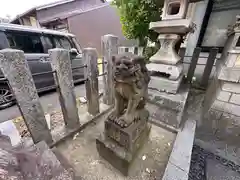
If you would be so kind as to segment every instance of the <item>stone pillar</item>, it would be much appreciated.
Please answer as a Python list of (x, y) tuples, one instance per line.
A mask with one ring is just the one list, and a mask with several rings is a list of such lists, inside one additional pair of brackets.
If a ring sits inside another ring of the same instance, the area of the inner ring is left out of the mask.
[(83, 56), (84, 62), (88, 63), (87, 64), (86, 73), (85, 71), (86, 81), (85, 85), (86, 87), (86, 93), (87, 99), (88, 111), (91, 115), (95, 115), (99, 113), (99, 101), (98, 97), (99, 95), (98, 76), (98, 67), (97, 63), (98, 58), (97, 51), (95, 48), (85, 48), (83, 51)]
[(240, 119), (240, 21), (237, 17), (236, 23), (229, 30), (229, 36), (227, 41), (226, 41), (222, 55), (216, 70), (217, 72), (211, 84), (208, 89), (205, 97), (204, 112), (204, 118), (202, 124), (202, 126), (199, 130), (198, 136), (201, 138), (201, 134), (209, 133), (212, 137), (217, 138), (221, 140), (226, 144), (231, 145), (229, 144), (239, 145)]
[(1, 69), (5, 76), (7, 78), (15, 96), (21, 111), (22, 115), (30, 133), (34, 142), (37, 143), (41, 141), (45, 141), (49, 144), (52, 143), (52, 137), (47, 125), (46, 118), (45, 120), (44, 112), (41, 106), (37, 92), (30, 70), (27, 62), (25, 59), (23, 51), (10, 49), (0, 50), (0, 65)]
[(76, 95), (75, 97), (73, 78), (71, 67), (70, 55), (68, 50), (56, 48), (56, 49), (49, 50), (51, 65), (53, 70), (56, 71), (55, 80), (56, 84), (58, 84), (59, 88), (59, 97), (60, 103), (64, 118), (64, 121), (67, 128), (73, 129), (77, 127), (80, 124), (79, 119), (76, 101)]
[(106, 35), (101, 38), (102, 43), (102, 50), (103, 60), (107, 62), (106, 66), (105, 64), (103, 65), (107, 67), (103, 68), (107, 71), (107, 75), (105, 76), (104, 77), (104, 93), (103, 100), (105, 104), (109, 105), (113, 105), (114, 103), (114, 98), (113, 79), (113, 67), (112, 56), (118, 54), (118, 37), (113, 35)]

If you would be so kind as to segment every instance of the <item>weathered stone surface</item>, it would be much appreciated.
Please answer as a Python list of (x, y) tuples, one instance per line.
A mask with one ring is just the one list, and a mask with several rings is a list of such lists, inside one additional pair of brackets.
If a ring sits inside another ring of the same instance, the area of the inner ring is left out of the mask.
[(113, 105), (114, 103), (114, 97), (113, 78), (113, 66), (112, 57), (113, 55), (117, 55), (118, 51), (118, 37), (113, 35), (109, 35), (111, 34), (103, 36), (101, 40), (102, 46), (103, 61), (106, 61), (107, 63), (108, 64), (104, 64), (104, 68), (107, 72), (107, 74), (108, 75), (104, 76), (103, 82), (104, 80), (104, 91), (103, 100), (105, 104), (109, 105)]
[(60, 163), (56, 157), (48, 147), (45, 142), (41, 142), (36, 145), (29, 146), (25, 146), (25, 144), (20, 144), (16, 147), (12, 148), (10, 141), (4, 136), (0, 135), (0, 174), (0, 178), (3, 178), (5, 180), (44, 180), (72, 180), (72, 176), (62, 167)]
[(221, 101), (217, 100), (215, 100), (212, 105), (211, 108), (219, 111), (224, 111), (225, 105), (226, 107), (226, 102)]
[(232, 94), (231, 98), (229, 102), (235, 104), (240, 105), (240, 94)]
[(226, 61), (225, 64), (227, 67), (234, 67), (237, 59), (238, 54), (233, 53), (235, 54), (229, 52), (229, 56), (228, 56)]
[(203, 114), (202, 127), (203, 130), (207, 132), (209, 132), (213, 134), (217, 131), (218, 127), (219, 121), (223, 113), (224, 112), (220, 111), (214, 109), (210, 109), (206, 114)]
[(161, 106), (172, 109), (177, 111), (181, 111), (183, 109), (186, 102), (186, 98), (188, 93), (188, 88), (183, 88), (185, 87), (181, 88), (178, 94), (168, 94), (164, 92), (160, 92), (153, 89), (149, 89), (148, 94), (149, 95), (148, 99), (153, 102), (160, 106)]
[(203, 132), (210, 133), (209, 135), (213, 136), (217, 139), (223, 141), (229, 145), (234, 144), (234, 145), (238, 145), (239, 143), (238, 137), (240, 136), (240, 117), (232, 114), (228, 114), (232, 111), (228, 110), (221, 111), (214, 109), (210, 109), (208, 113), (204, 115), (203, 124), (203, 126), (201, 128)]
[(221, 87), (223, 91), (225, 91), (235, 93), (240, 94), (240, 84), (239, 83), (227, 82), (221, 82)]
[(114, 87), (114, 94), (115, 104), (114, 108), (105, 121), (105, 132), (96, 141), (98, 153), (111, 164), (127, 177), (129, 169), (137, 153), (148, 137), (151, 127), (148, 123), (149, 113), (145, 108), (148, 86), (150, 80), (150, 76), (148, 72), (144, 58), (135, 55), (131, 53), (123, 54), (113, 57), (114, 67)]
[(96, 144), (98, 152), (100, 156), (107, 160), (111, 165), (120, 171), (123, 175), (128, 176), (129, 171), (132, 163), (137, 154), (137, 151), (143, 146), (147, 139), (148, 139), (151, 127), (149, 124), (140, 135), (136, 142), (136, 146), (137, 148), (132, 152), (125, 149), (124, 147), (120, 146), (115, 142), (108, 138), (104, 135), (102, 135), (97, 139), (96, 140)]
[(238, 105), (227, 103), (226, 104), (226, 105), (223, 111), (224, 112), (238, 116), (240, 116), (240, 106)]
[[(171, 163), (167, 163), (169, 164), (167, 166), (163, 177), (162, 180), (188, 180), (188, 173), (187, 173), (180, 168), (176, 166)], [(158, 180), (160, 180), (159, 178)]]
[(240, 178), (239, 173), (232, 170), (228, 167), (223, 165), (215, 160), (209, 159), (208, 157), (206, 164), (206, 172), (207, 179), (212, 180), (240, 180)]
[(48, 147), (44, 142), (40, 142), (28, 152), (29, 154), (24, 157), (18, 156), (22, 154), (20, 154), (16, 155), (21, 158), (19, 159), (18, 157), (19, 164), (21, 168), (22, 173), (25, 179), (26, 180), (33, 180), (31, 179), (39, 180), (43, 179), (56, 180), (72, 180), (72, 178), (70, 174), (63, 167), (54, 154)]
[(154, 89), (159, 89), (157, 90), (169, 93), (176, 94), (178, 91), (183, 78), (183, 75), (181, 75), (176, 81), (170, 80), (166, 78), (163, 77), (151, 76), (151, 79), (149, 84), (149, 88)]
[(152, 104), (147, 105), (152, 107), (150, 109), (148, 106), (148, 108), (150, 112), (150, 116), (155, 119), (174, 127), (179, 128), (180, 125), (182, 121), (183, 114), (187, 100), (189, 92), (189, 88), (187, 86), (183, 86), (179, 89), (179, 93), (175, 94), (169, 94), (164, 92), (160, 92), (157, 90), (150, 90), (148, 91), (150, 103)]
[(85, 48), (83, 51), (83, 57), (85, 61), (87, 64), (87, 71), (85, 74), (87, 81), (85, 82), (86, 92), (87, 102), (88, 108), (88, 112), (93, 115), (95, 115), (99, 113), (99, 102), (98, 98), (99, 94), (98, 79), (98, 59), (97, 50), (94, 48)]
[[(169, 20), (178, 19), (182, 19), (186, 18), (186, 16), (188, 8), (188, 0), (175, 1), (169, 0), (165, 0), (164, 3), (163, 11), (162, 16), (162, 20)], [(175, 5), (179, 5), (179, 12), (177, 14), (173, 13), (172, 12), (172, 6)], [(174, 2), (176, 3), (173, 3)]]
[[(181, 58), (177, 53), (175, 49), (176, 48), (173, 48), (176, 43), (180, 40), (180, 36), (176, 34), (160, 34), (158, 38), (161, 44), (161, 48), (159, 50), (155, 55), (150, 58), (151, 63), (153, 63), (160, 64), (160, 63), (164, 64), (168, 64), (175, 65), (181, 60)], [(159, 28), (158, 26), (157, 26), (155, 30)]]
[(235, 104), (232, 104), (230, 103), (217, 100), (215, 100), (211, 107), (213, 109), (224, 112), (238, 116), (240, 116), (240, 106)]
[(188, 173), (190, 169), (191, 157), (193, 144), (195, 136), (196, 125), (196, 121), (194, 120), (187, 120), (183, 128), (180, 132), (178, 132), (175, 142), (173, 146), (173, 149), (171, 154), (169, 160), (171, 163), (185, 171), (188, 175)]
[(152, 71), (153, 72), (165, 73), (168, 76), (170, 76), (166, 78), (168, 79), (171, 80), (177, 80), (179, 78), (183, 71), (183, 64), (173, 65), (161, 64), (157, 64), (149, 63), (151, 64), (147, 64), (147, 67), (150, 72)]
[(149, 28), (161, 34), (185, 34), (189, 32), (192, 25), (190, 19), (177, 19), (169, 21), (165, 21), (151, 22)]
[(109, 120), (105, 121), (105, 133), (107, 137), (111, 138), (122, 146), (126, 148), (128, 150), (132, 152), (139, 147), (136, 146), (136, 142), (138, 138), (141, 134), (147, 127), (148, 120), (149, 116), (149, 112), (146, 110), (142, 110), (140, 116), (140, 120), (136, 121), (138, 122), (132, 123), (129, 127), (125, 128), (122, 128), (113, 122)]
[(218, 100), (228, 102), (232, 94), (233, 93), (222, 91), (220, 89), (220, 91), (217, 96), (217, 98)]
[(56, 48), (56, 49), (49, 50), (50, 58), (52, 69), (56, 71), (56, 75), (55, 80), (56, 82), (59, 86), (60, 91), (59, 96), (60, 103), (64, 118), (64, 120), (66, 127), (71, 129), (75, 128), (80, 124), (79, 119), (76, 101), (76, 96), (74, 90), (73, 78), (72, 74), (71, 65), (70, 55), (68, 50)]
[(108, 117), (117, 124), (124, 128), (129, 126), (133, 121), (139, 120), (142, 112), (144, 108), (146, 101), (148, 88), (148, 84), (150, 80), (150, 76), (146, 67), (146, 63), (143, 57), (136, 56), (131, 53), (127, 53), (116, 57), (113, 59), (114, 63), (114, 92), (115, 104), (114, 108), (112, 112)]
[(23, 51), (10, 49), (0, 50), (0, 65), (1, 69), (5, 76), (8, 80), (12, 88), (15, 95), (17, 101), (19, 105), (26, 124), (28, 128), (35, 143), (39, 142), (43, 140), (48, 143), (52, 143), (52, 138), (49, 130), (47, 124), (42, 107), (41, 106), (37, 92), (30, 70), (27, 62), (25, 59)]
[(176, 128), (178, 128), (180, 124), (179, 122), (181, 122), (180, 120), (182, 119), (180, 115), (180, 112), (166, 108), (153, 104), (148, 103), (147, 108), (148, 109), (150, 113), (150, 117), (155, 120), (156, 124), (159, 120), (160, 124), (161, 122)]
[(9, 137), (1, 134), (1, 131), (0, 134), (0, 179), (3, 180), (23, 180), (23, 177), (20, 171), (19, 170), (19, 164), (17, 159), (14, 155), (13, 157), (13, 153), (8, 151), (11, 150), (11, 142)]
[[(234, 137), (236, 138), (234, 139), (238, 139), (238, 138), (240, 134), (240, 117), (225, 113), (222, 114), (224, 115), (222, 115), (220, 120), (219, 121), (219, 126), (220, 126), (219, 128), (225, 132), (226, 138), (229, 138), (229, 134), (230, 135)], [(225, 129), (222, 129), (223, 128)]]
[(240, 78), (240, 69), (236, 69), (225, 67), (227, 66), (222, 66), (221, 70), (220, 70), (218, 75), (218, 79), (232, 82), (238, 82)]

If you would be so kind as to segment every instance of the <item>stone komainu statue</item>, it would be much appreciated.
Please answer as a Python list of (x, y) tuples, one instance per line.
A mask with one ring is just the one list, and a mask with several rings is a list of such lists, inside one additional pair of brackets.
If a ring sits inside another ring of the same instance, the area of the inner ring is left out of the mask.
[(115, 107), (113, 111), (110, 115), (108, 119), (114, 122), (124, 128), (129, 126), (131, 123), (140, 119), (140, 112), (144, 109), (147, 93), (148, 85), (150, 80), (150, 76), (148, 72), (144, 58), (139, 56), (134, 55), (130, 53), (126, 53), (121, 55), (113, 57), (114, 71)]

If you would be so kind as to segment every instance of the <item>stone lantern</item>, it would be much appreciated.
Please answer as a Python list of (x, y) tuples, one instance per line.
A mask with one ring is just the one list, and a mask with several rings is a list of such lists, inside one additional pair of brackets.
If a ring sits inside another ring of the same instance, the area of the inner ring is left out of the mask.
[(158, 38), (161, 44), (161, 47), (157, 53), (150, 58), (150, 63), (146, 66), (151, 73), (151, 80), (149, 84), (149, 94), (150, 100), (154, 101), (154, 104), (158, 107), (150, 114), (154, 114), (154, 119), (161, 123), (163, 122), (176, 128), (179, 128), (182, 120), (183, 114), (187, 99), (188, 95), (189, 89), (187, 85), (181, 83), (184, 76), (183, 71), (183, 62), (181, 58), (178, 54), (179, 49), (182, 42), (183, 37), (185, 36), (192, 30), (193, 24), (190, 19), (186, 19), (187, 9), (188, 11), (189, 0), (165, 0), (162, 15), (162, 21), (150, 23), (150, 28), (160, 34)]
[(161, 44), (161, 48), (159, 50), (155, 55), (150, 58), (150, 63), (147, 68), (152, 72), (152, 80), (149, 86), (154, 86), (158, 85), (158, 89), (161, 91), (165, 91), (169, 93), (177, 93), (178, 90), (183, 77), (183, 64), (181, 61), (181, 57), (177, 54), (181, 44), (182, 37), (188, 34), (192, 29), (192, 24), (190, 20), (186, 19), (186, 15), (189, 3), (188, 0), (165, 0), (162, 15), (162, 21), (156, 22), (150, 22), (150, 29), (154, 30), (160, 34), (158, 38)]

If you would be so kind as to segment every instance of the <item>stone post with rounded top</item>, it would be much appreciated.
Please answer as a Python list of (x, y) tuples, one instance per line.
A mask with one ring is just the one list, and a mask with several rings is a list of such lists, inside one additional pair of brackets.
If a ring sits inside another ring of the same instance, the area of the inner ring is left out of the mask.
[(4, 75), (7, 79), (15, 96), (25, 123), (35, 144), (41, 141), (45, 141), (49, 144), (53, 143), (52, 142), (52, 137), (45, 118), (43, 109), (40, 103), (39, 98), (32, 76), (27, 62), (24, 56), (24, 52), (19, 50), (8, 49), (0, 50), (0, 66), (2, 71)]
[(53, 70), (56, 71), (55, 77), (55, 81), (56, 83), (59, 87), (59, 97), (60, 103), (64, 118), (64, 121), (67, 128), (73, 129), (77, 127), (80, 123), (78, 113), (77, 105), (76, 100), (76, 96), (74, 90), (73, 76), (72, 73), (70, 55), (68, 50), (57, 48), (49, 50), (49, 52), (51, 65)]
[(106, 77), (105, 75), (103, 81), (104, 87), (104, 91), (103, 100), (105, 104), (109, 105), (113, 105), (114, 103), (114, 99), (113, 80), (113, 67), (112, 56), (118, 54), (118, 37), (113, 35), (107, 34), (109, 35), (106, 35), (102, 36), (101, 42), (102, 44), (102, 48), (103, 62), (107, 62), (107, 64), (104, 64), (104, 68), (107, 72), (107, 73)]
[(87, 66), (85, 74), (86, 80), (85, 84), (86, 90), (87, 103), (88, 107), (88, 111), (91, 115), (95, 115), (99, 113), (99, 95), (98, 76), (98, 56), (96, 48), (85, 48), (83, 51), (83, 58), (85, 63), (86, 61), (87, 65)]

